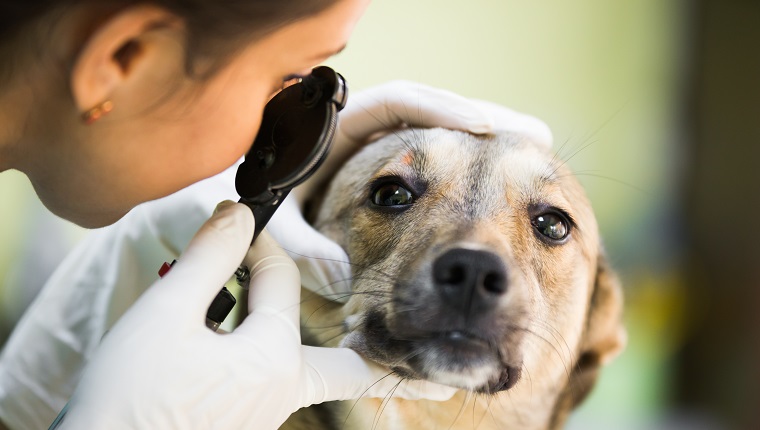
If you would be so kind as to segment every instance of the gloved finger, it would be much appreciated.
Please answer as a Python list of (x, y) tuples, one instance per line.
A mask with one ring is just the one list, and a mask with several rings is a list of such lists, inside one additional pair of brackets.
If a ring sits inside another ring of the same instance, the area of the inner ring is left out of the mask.
[[(300, 299), (300, 276), (298, 268), (293, 261), (275, 240), (264, 229), (258, 237), (250, 249), (243, 262), (250, 269), (249, 296), (249, 309), (254, 313), (276, 314), (284, 318), (298, 329), (299, 325)], [(246, 331), (246, 323), (251, 318), (247, 318), (238, 330)]]
[(351, 290), (350, 280), (351, 276), (351, 268), (348, 257), (342, 247), (319, 232), (306, 222), (295, 200), (289, 197), (284, 200), (276, 213), (267, 225), (267, 230), (271, 235), (293, 259), (298, 267), (301, 275), (301, 285), (331, 300), (346, 301)]
[(248, 249), (254, 228), (254, 219), (251, 210), (244, 205), (226, 201), (219, 204), (214, 214), (203, 225), (193, 238), (174, 266), (159, 282), (164, 294), (174, 295), (185, 309), (195, 315), (201, 311), (205, 312), (212, 300), (238, 267)]
[(415, 400), (424, 398), (429, 400), (444, 401), (449, 399), (457, 392), (456, 388), (419, 380), (404, 380), (395, 375), (388, 369), (366, 360), (349, 348), (326, 348), (302, 346), (303, 357), (307, 366), (309, 390), (305, 390), (302, 407), (327, 401), (355, 399), (362, 397), (377, 397), (381, 398), (391, 395), (402, 398)]
[(339, 131), (351, 140), (361, 142), (377, 132), (397, 128), (403, 124), (420, 127), (439, 127), (462, 130), (478, 134), (487, 133), (493, 129), (494, 124), (491, 116), (475, 103), (464, 97), (448, 91), (409, 81), (395, 81), (360, 92), (351, 98), (346, 107), (341, 113)]
[(478, 106), (485, 112), (489, 114), (493, 120), (494, 125), (491, 133), (510, 132), (520, 134), (525, 136), (535, 143), (543, 145), (548, 149), (552, 147), (553, 141), (553, 136), (551, 130), (547, 124), (536, 117), (515, 111), (505, 107), (489, 101), (472, 99), (471, 102)]

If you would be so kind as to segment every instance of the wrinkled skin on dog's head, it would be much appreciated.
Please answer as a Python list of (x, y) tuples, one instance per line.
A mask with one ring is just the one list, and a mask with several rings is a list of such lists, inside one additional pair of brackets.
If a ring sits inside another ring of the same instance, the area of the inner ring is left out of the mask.
[(595, 217), (580, 185), (562, 162), (545, 149), (514, 135), (480, 137), (442, 129), (417, 130), (387, 136), (359, 152), (336, 174), (316, 213), (315, 227), (344, 248), (352, 261), (352, 296), (339, 312), (346, 333), (339, 345), (349, 347), (405, 377), (430, 380), (472, 392), (498, 395), (507, 391), (513, 407), (531, 410), (527, 420), (514, 428), (546, 428), (560, 426), (568, 412), (592, 386), (599, 366), (616, 354), (623, 346), (625, 336), (620, 324), (621, 290), (614, 276), (608, 270), (602, 254)]

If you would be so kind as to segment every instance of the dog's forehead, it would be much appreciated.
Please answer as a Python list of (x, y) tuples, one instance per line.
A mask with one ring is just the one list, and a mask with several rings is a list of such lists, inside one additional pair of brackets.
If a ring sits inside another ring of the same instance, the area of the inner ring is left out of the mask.
[(401, 165), (409, 165), (421, 174), (456, 180), (476, 179), (483, 180), (488, 177), (518, 185), (522, 184), (526, 187), (535, 189), (536, 181), (553, 182), (564, 175), (557, 175), (557, 167), (552, 154), (543, 147), (518, 134), (507, 134), (478, 136), (461, 132), (443, 129), (416, 129), (386, 137), (390, 142), (379, 146), (376, 160), (384, 166)]

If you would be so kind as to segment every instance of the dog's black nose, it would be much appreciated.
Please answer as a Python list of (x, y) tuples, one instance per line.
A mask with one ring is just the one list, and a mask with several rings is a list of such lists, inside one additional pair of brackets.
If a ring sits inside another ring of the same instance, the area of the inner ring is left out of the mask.
[(467, 312), (489, 309), (495, 305), (500, 296), (506, 292), (508, 283), (506, 267), (500, 257), (491, 252), (461, 248), (455, 248), (444, 253), (435, 260), (432, 267), (434, 283), (439, 290), (444, 301), (454, 308)]

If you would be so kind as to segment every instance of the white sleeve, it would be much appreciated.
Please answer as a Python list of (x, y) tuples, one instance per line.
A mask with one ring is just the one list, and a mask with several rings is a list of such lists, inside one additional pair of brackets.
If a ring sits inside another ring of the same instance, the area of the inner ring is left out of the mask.
[(201, 225), (208, 219), (218, 202), (226, 199), (237, 200), (234, 185), (235, 165), (221, 174), (198, 183), (165, 198), (143, 204), (135, 208), (116, 224), (89, 233), (56, 270), (18, 324), (0, 355), (0, 421), (13, 430), (47, 428), (67, 401), (77, 385), (82, 368), (94, 351), (103, 335), (149, 285), (157, 279), (157, 270), (164, 261), (170, 262), (179, 255)]

